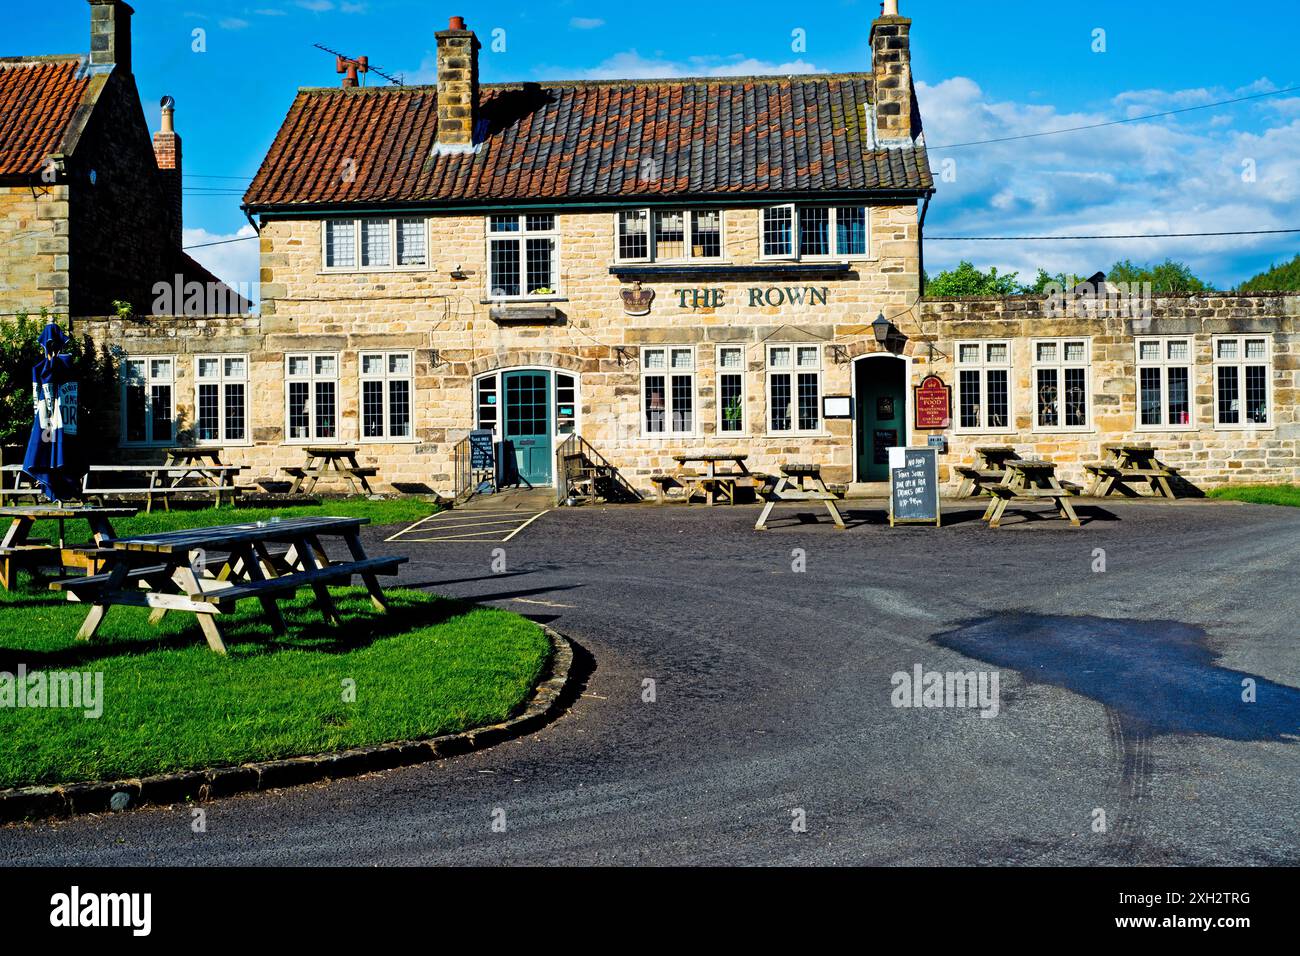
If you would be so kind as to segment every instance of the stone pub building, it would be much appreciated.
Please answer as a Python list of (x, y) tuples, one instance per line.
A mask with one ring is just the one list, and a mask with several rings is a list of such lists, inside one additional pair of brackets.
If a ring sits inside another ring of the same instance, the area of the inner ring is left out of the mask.
[[(523, 478), (536, 486), (554, 483), (556, 447), (579, 434), (641, 491), (683, 451), (747, 452), (751, 469), (770, 472), (785, 461), (817, 461), (830, 479), (866, 490), (887, 479), (887, 448), (945, 435), (944, 467), (970, 460), (976, 445), (1007, 444), (1054, 459), (1076, 481), (1105, 440), (1148, 439), (1193, 482), (1296, 481), (1296, 298), (1216, 295), (1127, 303), (1091, 298), (942, 301), (922, 298), (922, 227), (934, 187), (911, 70), (912, 22), (888, 2), (869, 28), (873, 57), (860, 73), (765, 77), (480, 84), (480, 41), (459, 16), (437, 35), (437, 86), (312, 88), (299, 91), (244, 201), (261, 232), (261, 317), (90, 321), (94, 333), (112, 339), (175, 397), (175, 415), (123, 445), (141, 452), (184, 439), (215, 444), (262, 476), (301, 462), (303, 445), (355, 444), (378, 468), (382, 485), (457, 492), (454, 457), (472, 429), (490, 429)], [(947, 420), (917, 422), (917, 387), (934, 375), (952, 392)]]

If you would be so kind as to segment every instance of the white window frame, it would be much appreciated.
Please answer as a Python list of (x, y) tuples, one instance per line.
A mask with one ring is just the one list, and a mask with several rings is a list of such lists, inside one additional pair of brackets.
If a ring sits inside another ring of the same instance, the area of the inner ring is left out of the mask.
[[(714, 390), (716, 410), (715, 423), (718, 438), (739, 438), (748, 437), (750, 433), (750, 417), (748, 407), (749, 398), (747, 348), (744, 344), (719, 344), (715, 350), (715, 381)], [(725, 410), (723, 406), (722, 385), (722, 376), (737, 376), (740, 380), (740, 397), (741, 413), (739, 430), (730, 431), (724, 430)], [(738, 369), (723, 368), (723, 352), (739, 352), (741, 365)]]
[[(614, 261), (621, 264), (658, 263), (674, 264), (678, 263), (727, 264), (727, 216), (725, 210), (694, 207), (679, 207), (667, 208), (639, 207), (615, 211), (614, 217)], [(687, 255), (681, 257), (661, 257), (658, 253), (656, 233), (654, 227), (654, 217), (656, 213), (678, 213), (684, 217), (684, 228), (683, 245)], [(624, 215), (629, 213), (640, 213), (645, 215), (647, 255), (643, 257), (622, 257), (621, 230)], [(695, 237), (695, 215), (703, 213), (716, 214), (719, 219), (719, 255), (714, 257), (694, 255)]]
[[(1271, 430), (1276, 427), (1276, 415), (1274, 377), (1274, 341), (1271, 333), (1259, 333), (1253, 334), (1235, 333), (1212, 336), (1213, 406), (1212, 411), (1214, 429), (1222, 431)], [(1265, 368), (1267, 422), (1247, 422), (1243, 408), (1238, 409), (1241, 421), (1234, 423), (1221, 423), (1219, 415), (1220, 368), (1236, 368), (1239, 407), (1244, 400), (1246, 388), (1246, 375), (1245, 368), (1259, 366)], [(1263, 340), (1265, 355), (1263, 359), (1251, 359), (1246, 356), (1247, 342)], [(1220, 358), (1220, 343), (1236, 340), (1236, 356), (1232, 358)]]
[[(809, 261), (816, 262), (839, 261), (861, 261), (874, 260), (872, 241), (871, 205), (848, 203), (829, 204), (825, 203), (811, 203), (801, 204), (785, 203), (760, 208), (758, 235), (760, 261)], [(825, 255), (802, 255), (800, 251), (800, 239), (801, 233), (800, 218), (803, 212), (814, 208), (828, 210), (828, 227), (831, 252)], [(863, 209), (865, 233), (864, 251), (860, 253), (841, 253), (838, 248), (838, 218), (840, 208)], [(791, 253), (787, 254), (767, 254), (765, 239), (768, 213), (778, 209), (791, 211)]]
[[(253, 393), (251, 386), (251, 356), (247, 353), (213, 353), (194, 356), (194, 423), (196, 444), (203, 446), (218, 446), (222, 445), (247, 446), (252, 444), (251, 431), (251, 400)], [(204, 439), (199, 436), (198, 429), (201, 406), (201, 388), (206, 385), (215, 385), (218, 390), (217, 412), (218, 416), (217, 439)], [(232, 439), (227, 437), (227, 402), (226, 385), (243, 385), (244, 396), (243, 407), (243, 438)], [(232, 359), (243, 360), (244, 376), (237, 378), (229, 377), (226, 370), (226, 362)], [(217, 361), (219, 374), (214, 378), (201, 378), (201, 368), (204, 361)]]
[[(648, 439), (675, 439), (698, 436), (700, 430), (700, 410), (698, 392), (698, 364), (695, 347), (688, 345), (665, 345), (640, 348), (639, 410), (641, 436)], [(660, 431), (649, 430), (646, 385), (646, 379), (653, 376), (664, 378), (664, 428)], [(689, 376), (691, 383), (691, 423), (689, 429), (674, 430), (677, 409), (672, 379), (684, 375)], [(685, 370), (672, 367), (675, 353), (687, 353), (690, 357), (690, 368)], [(664, 357), (664, 365), (660, 368), (647, 368), (647, 354), (662, 353)]]
[[(177, 410), (177, 357), (173, 355), (145, 355), (124, 356), (121, 360), (120, 388), (119, 445), (123, 447), (163, 447), (174, 444), (176, 440)], [(145, 439), (140, 441), (128, 440), (128, 423), (127, 388), (130, 383), (126, 371), (129, 363), (144, 362), (144, 407)], [(164, 438), (153, 434), (153, 390), (154, 386), (169, 386), (170, 392), (169, 432)], [(165, 378), (153, 376), (153, 362), (165, 361), (169, 363), (170, 372)]]
[[(484, 217), (484, 227), (486, 231), (485, 248), (485, 273), (486, 296), (489, 301), (548, 301), (563, 298), (562, 280), (563, 272), (561, 254), (562, 240), (560, 215), (556, 212), (530, 212), (493, 214)], [(520, 295), (502, 295), (494, 288), (492, 270), (492, 253), (493, 243), (512, 241), (518, 243)], [(531, 239), (548, 239), (551, 243), (551, 258), (552, 280), (549, 293), (534, 296), (528, 289), (527, 274), (527, 241)], [(520, 228), (513, 232), (492, 232), (492, 219), (516, 217)], [(528, 230), (527, 225), (528, 216), (552, 216), (553, 229), (548, 230)]]
[[(1015, 431), (1015, 373), (1012, 341), (1005, 339), (958, 340), (955, 344), (954, 362), (955, 372), (955, 399), (954, 432), (958, 434), (1006, 434)], [(1005, 371), (1007, 378), (1007, 423), (1000, 426), (989, 424), (989, 375), (990, 371)], [(963, 395), (964, 390), (962, 373), (972, 371), (978, 374), (980, 383), (979, 424), (975, 426), (962, 425)], [(961, 357), (963, 348), (972, 347), (979, 349), (979, 357), (977, 362), (964, 362)], [(1006, 362), (998, 362), (989, 358), (990, 349), (999, 345), (1006, 350)]]
[[(825, 395), (822, 347), (808, 343), (778, 342), (767, 345), (765, 353), (767, 416), (765, 425), (767, 435), (790, 436), (821, 436), (825, 434), (822, 401)], [(814, 374), (817, 382), (816, 423), (812, 429), (801, 428), (799, 422), (799, 375)], [(783, 375), (790, 377), (789, 429), (775, 429), (772, 416), (777, 407), (773, 396), (776, 378)], [(789, 349), (791, 358), (791, 365), (773, 365), (773, 352), (782, 349)], [(800, 364), (802, 355), (807, 353), (800, 350), (811, 350), (816, 356), (816, 366)]]
[[(1092, 340), (1090, 336), (1063, 336), (1031, 339), (1030, 385), (1032, 418), (1032, 431), (1036, 433), (1087, 433), (1095, 430), (1093, 405), (1095, 400), (1092, 361)], [(1084, 408), (1084, 425), (1067, 425), (1064, 395), (1066, 369), (1083, 369), (1086, 392)], [(1038, 374), (1040, 370), (1053, 370), (1057, 371), (1058, 407), (1058, 422), (1054, 425), (1044, 425), (1039, 422)], [(1084, 346), (1085, 358), (1081, 361), (1066, 361), (1066, 345), (1081, 342)], [(1041, 344), (1056, 344), (1056, 358), (1050, 361), (1039, 361), (1039, 348)]]
[[(415, 354), (413, 350), (362, 350), (358, 352), (358, 443), (377, 444), (402, 444), (415, 442)], [(383, 416), (382, 434), (378, 436), (366, 436), (365, 385), (369, 382), (382, 382)], [(407, 417), (408, 435), (394, 435), (392, 431), (392, 392), (391, 385), (395, 382), (407, 383), (408, 412)], [(379, 357), (383, 370), (379, 373), (366, 372), (366, 358)], [(392, 372), (392, 360), (395, 356), (405, 358), (408, 364), (408, 372)]]
[[(428, 216), (396, 216), (392, 217), (329, 217), (321, 221), (321, 272), (335, 274), (407, 272), (426, 272), (433, 271), (430, 226)], [(388, 223), (389, 237), (390, 265), (366, 266), (362, 264), (363, 222), (384, 221)], [(423, 223), (424, 247), (424, 264), (398, 265), (400, 232), (398, 222), (417, 219)], [(338, 221), (351, 222), (353, 226), (353, 252), (354, 264), (350, 266), (334, 266), (329, 263), (329, 223)]]
[[(1146, 432), (1169, 432), (1192, 431), (1197, 429), (1196, 377), (1196, 340), (1193, 334), (1168, 336), (1145, 336), (1134, 338), (1135, 396), (1136, 401), (1135, 418), (1135, 430)], [(1178, 368), (1187, 370), (1188, 418), (1186, 423), (1170, 423), (1170, 402), (1169, 371)], [(1161, 393), (1160, 423), (1152, 424), (1143, 422), (1143, 396), (1142, 373), (1144, 369), (1158, 369)], [(1186, 359), (1173, 359), (1169, 357), (1171, 344), (1181, 342), (1187, 345), (1187, 355)], [(1159, 349), (1159, 359), (1143, 359), (1143, 346), (1153, 344)]]
[[(342, 431), (342, 394), (341, 390), (342, 368), (342, 353), (329, 351), (294, 351), (285, 353), (284, 378), (284, 444), (295, 445), (340, 445), (346, 443)], [(308, 403), (309, 435), (305, 437), (291, 437), (291, 419), (290, 388), (292, 383), (309, 382), (309, 399)], [(320, 381), (334, 383), (334, 397), (335, 435), (323, 437), (319, 435), (316, 409), (317, 403), (317, 385)], [(310, 371), (307, 376), (291, 376), (290, 370), (293, 358), (308, 358)], [(334, 376), (318, 374), (316, 370), (318, 358), (334, 358)]]

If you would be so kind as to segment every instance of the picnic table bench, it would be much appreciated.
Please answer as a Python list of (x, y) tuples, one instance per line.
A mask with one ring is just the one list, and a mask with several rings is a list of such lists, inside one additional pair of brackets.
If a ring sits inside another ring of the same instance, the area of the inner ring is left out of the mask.
[[(83, 479), (82, 498), (103, 502), (107, 497), (142, 496), (146, 499), (146, 512), (151, 513), (155, 499), (161, 499), (166, 510), (170, 510), (170, 498), (182, 495), (215, 496), (215, 506), (221, 506), (223, 494), (232, 502), (238, 494), (252, 490), (251, 486), (238, 484), (238, 477), (246, 468), (242, 466), (201, 464), (197, 461), (171, 465), (90, 465)], [(108, 485), (96, 485), (91, 479), (114, 476)], [(128, 483), (131, 477), (145, 478), (145, 485)]]
[(1102, 444), (1103, 460), (1085, 463), (1084, 468), (1093, 479), (1088, 494), (1094, 497), (1105, 497), (1115, 491), (1134, 498), (1139, 494), (1129, 486), (1129, 482), (1146, 481), (1154, 495), (1172, 499), (1176, 497), (1170, 484), (1170, 479), (1177, 477), (1177, 471), (1157, 459), (1155, 447), (1148, 443), (1121, 443)]
[(563, 456), (562, 462), (562, 479), (565, 496), (590, 501), (602, 498), (608, 500), (612, 495), (614, 479), (614, 466), (594, 462), (585, 454), (580, 452)]
[(1001, 483), (984, 485), (983, 490), (991, 499), (982, 518), (992, 528), (998, 528), (1002, 517), (1010, 503), (1014, 501), (1028, 501), (1032, 502), (1049, 501), (1055, 505), (1060, 516), (1069, 520), (1072, 526), (1079, 527), (1080, 521), (1069, 501), (1071, 491), (1063, 487), (1055, 476), (1056, 465), (1048, 460), (1015, 459), (1006, 461), (1006, 476)]
[[(657, 500), (661, 504), (674, 499), (688, 502), (697, 495), (702, 495), (709, 506), (713, 506), (719, 497), (735, 505), (737, 488), (743, 486), (760, 488), (769, 481), (768, 476), (750, 472), (745, 464), (749, 455), (732, 453), (706, 453), (673, 455), (678, 467), (670, 474), (650, 476), (657, 489)], [(680, 494), (671, 497), (669, 493), (672, 488), (681, 488)], [(694, 462), (703, 465), (703, 471), (690, 467)], [(719, 465), (728, 466), (725, 470), (719, 470)]]
[[(61, 568), (74, 567), (96, 571), (105, 540), (114, 536), (111, 518), (134, 516), (138, 511), (133, 508), (100, 508), (46, 504), (0, 507), (0, 518), (10, 518), (10, 524), (0, 543), (0, 585), (10, 591), (16, 582), (16, 574), (21, 567), (32, 567), (43, 561), (51, 561)], [(65, 522), (70, 519), (86, 521), (90, 528), (93, 543), (67, 548), (65, 540)], [(32, 539), (31, 534), (36, 521), (58, 521), (58, 541)]]
[(845, 524), (837, 504), (839, 495), (827, 486), (821, 476), (820, 466), (814, 464), (794, 463), (780, 466), (781, 476), (770, 490), (765, 488), (759, 491), (766, 503), (755, 525), (755, 530), (767, 530), (767, 521), (777, 503), (819, 501), (824, 504), (838, 530), (845, 530)]
[(956, 495), (958, 499), (976, 497), (986, 484), (997, 484), (1002, 482), (1006, 475), (1006, 462), (1019, 457), (1015, 449), (1010, 446), (984, 446), (975, 448), (976, 462), (974, 466), (956, 466), (954, 470), (963, 478)]
[[(183, 530), (123, 539), (111, 538), (102, 542), (109, 551), (104, 573), (80, 579), (50, 583), (52, 589), (68, 594), (69, 600), (92, 605), (76, 639), (90, 642), (110, 608), (119, 605), (151, 608), (150, 623), (157, 625), (169, 611), (194, 614), (211, 650), (223, 654), (227, 651), (216, 619), (244, 600), (257, 599), (274, 633), (285, 633), (285, 623), (277, 601), (309, 587), (327, 623), (338, 623), (339, 615), (327, 586), (349, 584), (353, 576), (361, 576), (374, 606), (384, 612), (388, 606), (377, 576), (395, 574), (407, 557), (367, 557), (360, 539), (360, 528), (369, 518), (304, 517), (219, 527)], [(331, 562), (320, 539), (330, 536), (343, 538), (351, 559)], [(279, 556), (272, 551), (273, 545), (289, 545)]]
[(367, 494), (373, 493), (368, 478), (377, 476), (378, 468), (360, 465), (357, 459), (359, 448), (342, 446), (309, 446), (304, 449), (306, 460), (303, 466), (283, 467), (283, 471), (294, 479), (290, 494), (310, 494), (321, 478), (337, 477), (346, 481), (353, 493), (359, 493), (358, 486)]
[(44, 500), (44, 496), (38, 485), (25, 471), (23, 465), (19, 464), (0, 465), (0, 506), (4, 505), (7, 499), (28, 499), (38, 502)]

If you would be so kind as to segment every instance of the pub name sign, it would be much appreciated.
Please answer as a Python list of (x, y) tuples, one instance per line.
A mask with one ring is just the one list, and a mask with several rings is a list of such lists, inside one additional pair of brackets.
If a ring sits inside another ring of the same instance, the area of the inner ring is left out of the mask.
[[(799, 287), (771, 287), (765, 288), (753, 287), (744, 291), (743, 303), (749, 307), (773, 307), (807, 305), (827, 305), (829, 288)], [(715, 309), (727, 305), (726, 290), (719, 288), (687, 289), (674, 289), (681, 309)]]

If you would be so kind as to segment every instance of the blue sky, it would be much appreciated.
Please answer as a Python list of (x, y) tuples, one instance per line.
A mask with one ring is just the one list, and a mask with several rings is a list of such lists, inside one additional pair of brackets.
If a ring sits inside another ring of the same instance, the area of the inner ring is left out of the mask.
[[(1300, 227), (1300, 92), (1123, 126), (965, 149), (935, 149), (943, 145), (1088, 124), (1300, 86), (1300, 60), (1294, 53), (1300, 6), (1289, 0), (1238, 5), (1192, 0), (1175, 3), (900, 0), (903, 15), (912, 16), (914, 72), (936, 175), (945, 173), (927, 221), (927, 235), (1048, 235), (1210, 231)], [(151, 127), (157, 128), (159, 97), (174, 95), (185, 158), (187, 243), (211, 242), (249, 231), (238, 203), (299, 86), (336, 86), (333, 58), (310, 45), (323, 43), (421, 83), (432, 79), (434, 35), (451, 14), (463, 15), (484, 41), (483, 80), (864, 70), (869, 66), (868, 28), (880, 4), (855, 0), (605, 3), (559, 0), (438, 4), (416, 0), (135, 0), (135, 71)], [(1178, 257), (1224, 288), (1300, 251), (1300, 235), (1264, 237), (1029, 243), (927, 242), (927, 265), (932, 273), (964, 258), (1031, 276), (1037, 266), (1088, 274), (1126, 256), (1142, 262)], [(88, 8), (84, 0), (48, 0), (39, 4), (10, 5), (0, 55), (77, 52), (88, 48)], [(256, 242), (201, 249), (194, 254), (229, 280), (256, 280)], [(506, 49), (493, 52), (489, 40), (499, 28)], [(795, 49), (795, 30), (803, 30), (807, 45)], [(204, 49), (196, 53), (195, 31), (201, 29)]]

